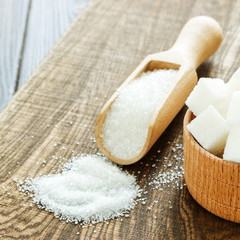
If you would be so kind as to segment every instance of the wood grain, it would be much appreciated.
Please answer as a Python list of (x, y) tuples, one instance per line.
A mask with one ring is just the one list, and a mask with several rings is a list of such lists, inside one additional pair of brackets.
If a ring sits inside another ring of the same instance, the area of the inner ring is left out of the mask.
[(10, 0), (8, 1), (0, 0), (0, 54), (1, 58), (0, 71), (0, 110), (2, 109), (12, 96), (14, 92), (15, 88), (15, 82), (18, 74), (19, 68), (19, 63), (21, 56), (22, 45), (24, 37), (25, 28), (27, 19), (29, 4), (29, 0), (23, 1)]
[(31, 9), (29, 18), (29, 22), (27, 32), (26, 42), (24, 48), (24, 52), (20, 76), (18, 85), (21, 86), (23, 83), (30, 75), (56, 43), (60, 36), (64, 35), (63, 34), (75, 18), (77, 14), (81, 12), (87, 4), (88, 0), (32, 0)]
[(28, 0), (21, 2), (14, 0), (6, 1), (0, 0), (0, 51), (1, 55), (0, 78), (0, 110), (5, 106), (15, 92), (39, 64), (73, 21), (78, 13), (79, 14), (87, 4), (88, 0), (55, 0), (51, 1), (43, 0)]
[[(236, 43), (238, 25), (240, 18), (238, 11), (239, 1), (181, 1), (173, 0), (169, 1), (125, 0), (118, 1), (110, 0), (93, 0), (79, 17), (68, 32), (48, 55), (39, 67), (15, 95), (8, 105), (0, 114), (0, 217), (0, 239), (210, 239), (240, 239), (240, 230), (239, 225), (219, 218), (203, 209), (193, 199), (184, 185), (183, 189), (165, 185), (162, 191), (154, 189), (149, 185), (154, 175), (175, 168), (177, 164), (182, 164), (182, 161), (176, 161), (173, 149), (177, 143), (182, 143), (182, 121), (187, 108), (183, 108), (146, 156), (140, 162), (123, 168), (136, 176), (140, 186), (146, 188), (147, 204), (138, 204), (128, 218), (118, 218), (107, 223), (101, 223), (83, 228), (71, 223), (65, 223), (53, 217), (53, 214), (44, 211), (31, 204), (32, 200), (20, 194), (13, 179), (58, 172), (65, 161), (77, 153), (98, 153), (94, 140), (94, 122), (98, 112), (106, 101), (146, 55), (167, 49), (172, 45), (183, 25), (190, 17), (206, 14), (216, 19), (224, 29), (224, 41), (216, 55), (199, 68), (199, 75), (229, 78), (239, 64), (238, 54), (240, 48)], [(154, 200), (158, 200), (151, 209), (147, 210)], [(179, 183), (184, 184), (181, 177)], [(171, 163), (171, 167), (166, 166)]]

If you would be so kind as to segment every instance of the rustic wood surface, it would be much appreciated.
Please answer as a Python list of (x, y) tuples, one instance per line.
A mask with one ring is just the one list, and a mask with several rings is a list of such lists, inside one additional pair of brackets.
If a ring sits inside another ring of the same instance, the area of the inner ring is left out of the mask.
[(24, 40), (25, 24), (27, 18), (28, 8), (29, 1), (28, 0), (20, 2), (21, 1), (8, 0), (10, 1), (0, 0), (0, 55), (1, 59), (0, 70), (0, 110), (2, 109), (13, 94), (15, 90), (16, 79), (18, 75), (19, 69), (19, 61), (21, 54), (21, 48)]
[(0, 53), (1, 57), (0, 74), (0, 111), (5, 106), (14, 93), (23, 83), (29, 76), (55, 44), (59, 38), (66, 30), (75, 18), (83, 9), (88, 1), (89, 0), (26, 0), (22, 1), (14, 0), (0, 0)]
[(20, 87), (27, 78), (39, 64), (45, 56), (51, 49), (60, 37), (64, 33), (75, 18), (84, 8), (88, 0), (32, 0), (31, 5), (26, 38), (24, 49), (24, 52), (21, 69), (21, 73), (19, 77), (19, 85)]
[[(98, 112), (106, 101), (146, 55), (167, 49), (172, 45), (183, 25), (189, 18), (198, 15), (208, 15), (216, 19), (223, 28), (224, 40), (218, 52), (208, 61), (199, 67), (198, 72), (199, 76), (221, 77), (227, 80), (240, 64), (239, 54), (240, 22), (239, 8), (240, 1), (212, 1), (200, 0), (172, 1), (124, 0), (119, 1), (109, 0), (92, 0), (67, 33), (49, 54), (30, 78), (23, 85), (0, 115), (0, 218), (0, 239), (210, 239), (240, 239), (240, 225), (219, 218), (200, 207), (190, 195), (186, 187), (180, 188), (164, 185), (162, 191), (154, 189), (148, 185), (154, 175), (169, 169), (164, 163), (172, 164), (171, 169), (176, 167), (174, 147), (182, 142), (182, 121), (187, 108), (184, 107), (146, 156), (136, 164), (124, 167), (128, 171), (136, 176), (140, 186), (147, 188), (147, 204), (138, 204), (128, 218), (118, 218), (107, 222), (81, 228), (77, 225), (58, 220), (52, 214), (37, 208), (29, 197), (25, 197), (18, 191), (14, 180), (30, 176), (34, 177), (42, 174), (58, 172), (65, 161), (78, 153), (98, 153), (94, 140), (94, 123)], [(156, 200), (150, 211), (146, 208)], [(183, 177), (178, 181), (183, 184)]]

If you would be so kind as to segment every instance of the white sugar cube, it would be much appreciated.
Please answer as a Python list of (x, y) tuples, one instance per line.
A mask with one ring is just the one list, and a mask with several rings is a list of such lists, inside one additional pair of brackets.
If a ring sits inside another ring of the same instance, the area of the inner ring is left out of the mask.
[(229, 96), (228, 96), (213, 104), (213, 105), (220, 114), (226, 119), (229, 107), (229, 104), (232, 96), (230, 93)]
[(226, 142), (229, 130), (229, 126), (226, 123), (226, 121), (218, 111), (211, 105), (209, 107), (200, 114), (194, 119), (193, 119), (187, 127), (188, 129), (194, 137), (199, 143), (200, 145), (213, 154), (217, 155), (223, 152)]
[(237, 91), (233, 92), (229, 105), (229, 106), (226, 119), (227, 119), (227, 123), (232, 126), (240, 125), (240, 91)]
[(234, 90), (240, 90), (240, 68), (238, 68), (238, 70), (234, 73), (230, 79), (227, 84), (229, 86)]
[(226, 145), (223, 156), (223, 159), (226, 160), (238, 162), (240, 162), (240, 148), (239, 150), (240, 142), (240, 126), (236, 127), (232, 127), (230, 130), (229, 135), (227, 139)]
[(227, 97), (230, 93), (230, 87), (227, 86), (222, 79), (214, 78), (213, 79), (209, 78), (201, 78), (189, 96), (186, 102), (186, 104), (192, 112), (193, 112), (195, 116), (197, 116), (206, 109), (209, 105), (213, 105)]

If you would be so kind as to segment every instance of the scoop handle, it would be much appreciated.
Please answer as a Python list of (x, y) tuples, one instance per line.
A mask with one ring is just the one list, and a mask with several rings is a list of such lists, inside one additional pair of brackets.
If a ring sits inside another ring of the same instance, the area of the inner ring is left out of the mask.
[(189, 20), (184, 26), (171, 50), (178, 53), (194, 66), (195, 69), (203, 62), (213, 54), (214, 54), (220, 45), (222, 41), (222, 30), (218, 22), (212, 18), (207, 16), (198, 16)]

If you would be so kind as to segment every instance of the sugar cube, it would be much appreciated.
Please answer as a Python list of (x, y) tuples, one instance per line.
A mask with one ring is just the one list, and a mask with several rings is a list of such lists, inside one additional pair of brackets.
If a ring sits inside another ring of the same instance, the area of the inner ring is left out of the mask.
[(211, 105), (210, 106), (189, 123), (187, 127), (188, 129), (194, 137), (199, 143), (200, 145), (213, 154), (217, 155), (223, 152), (226, 142), (229, 130), (229, 126), (226, 123), (226, 121), (218, 111)]
[(228, 136), (224, 152), (223, 157), (224, 160), (234, 161), (236, 162), (240, 162), (240, 153), (239, 149), (240, 143), (240, 126), (236, 127), (231, 127), (230, 129), (229, 136)]
[(234, 73), (230, 79), (227, 84), (229, 86), (234, 90), (240, 90), (240, 69), (239, 67), (235, 73)]
[(233, 92), (229, 105), (229, 106), (226, 119), (228, 124), (232, 126), (239, 125), (240, 125), (240, 110), (239, 112), (240, 106), (239, 108), (240, 100), (240, 91), (236, 91), (234, 92)]
[(193, 112), (195, 116), (197, 116), (206, 109), (209, 105), (213, 105), (227, 97), (230, 93), (230, 87), (227, 86), (222, 79), (214, 78), (213, 79), (209, 78), (201, 78), (189, 96), (186, 102), (186, 104), (192, 112)]
[(230, 94), (225, 98), (224, 98), (217, 102), (213, 104), (213, 105), (220, 114), (226, 119), (229, 107), (229, 105), (232, 95)]

